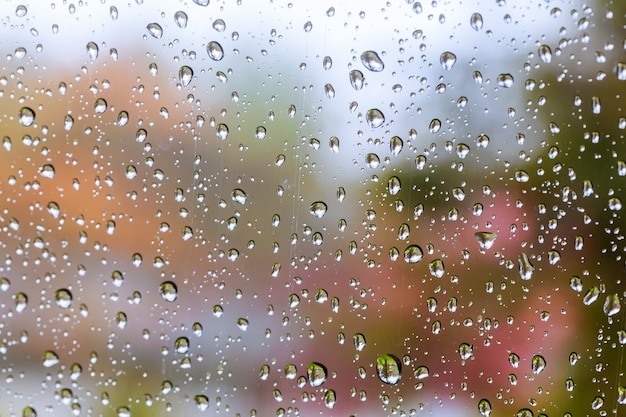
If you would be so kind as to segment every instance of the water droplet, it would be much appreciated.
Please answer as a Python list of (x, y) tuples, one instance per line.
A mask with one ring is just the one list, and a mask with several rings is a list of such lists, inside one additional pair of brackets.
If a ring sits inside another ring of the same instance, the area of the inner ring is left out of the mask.
[(617, 293), (610, 295), (608, 295), (603, 306), (604, 313), (608, 316), (612, 316), (618, 313), (621, 309), (621, 305), (619, 295)]
[(366, 156), (366, 165), (370, 168), (374, 169), (378, 167), (380, 163), (380, 160), (378, 156), (374, 153), (368, 153)]
[(134, 266), (137, 267), (141, 266), (143, 261), (142, 255), (139, 253), (134, 253), (132, 256), (132, 261), (131, 261)]
[(119, 126), (124, 126), (128, 124), (129, 120), (129, 116), (128, 112), (124, 111), (120, 111), (119, 115), (118, 113), (117, 124)]
[(217, 125), (216, 129), (216, 133), (219, 138), (223, 140), (227, 140), (229, 133), (229, 129), (227, 125), (225, 124), (221, 123)]
[(19, 292), (14, 295), (15, 301), (15, 308), (17, 313), (22, 313), (26, 308), (28, 304), (28, 297), (25, 293), (21, 292)]
[(439, 278), (443, 277), (445, 270), (443, 261), (440, 259), (435, 259), (429, 263), (429, 270), (432, 276)]
[(263, 365), (262, 365), (259, 371), (259, 376), (262, 381), (269, 379), (270, 369), (269, 365), (265, 364)]
[(363, 88), (365, 79), (363, 73), (360, 71), (355, 69), (355, 70), (350, 71), (349, 76), (350, 82), (354, 90), (360, 90)]
[(429, 377), (429, 369), (425, 366), (421, 366), (417, 367), (414, 372), (414, 375), (417, 380), (420, 380), (425, 379)]
[(242, 189), (236, 188), (231, 193), (231, 197), (233, 201), (238, 203), (241, 204), (245, 204), (247, 200), (248, 196), (247, 195)]
[(35, 119), (35, 112), (29, 107), (22, 107), (19, 112), (18, 117), (19, 123), (24, 126), (26, 127), (30, 126), (34, 123)]
[(241, 318), (237, 319), (237, 325), (242, 331), (246, 331), (249, 325), (249, 321), (244, 318)]
[(595, 114), (600, 114), (601, 110), (601, 105), (600, 98), (597, 96), (592, 96), (592, 112)]
[(56, 202), (52, 201), (53, 202), (49, 202), (47, 206), (49, 214), (53, 216), (54, 218), (58, 218), (60, 214), (60, 207)]
[(55, 174), (55, 169), (53, 165), (49, 164), (43, 164), (39, 169), (39, 173), (42, 177), (50, 179), (54, 178)]
[(545, 63), (550, 63), (552, 58), (552, 53), (551, 48), (547, 45), (543, 44), (539, 46), (538, 53), (541, 60)]
[(97, 58), (99, 54), (99, 48), (95, 42), (88, 42), (86, 46), (86, 51), (90, 59), (93, 60), (97, 59)]
[(108, 105), (106, 100), (102, 98), (97, 98), (94, 104), (94, 109), (96, 113), (104, 113), (106, 110)]
[(470, 18), (470, 25), (474, 31), (479, 31), (482, 29), (483, 25), (483, 18), (481, 14), (479, 13), (473, 13)]
[(28, 11), (27, 7), (24, 5), (18, 5), (16, 8), (15, 15), (18, 17), (25, 17)]
[(544, 358), (540, 355), (534, 355), (531, 362), (531, 367), (532, 371), (534, 374), (538, 374), (542, 372), (545, 368), (546, 366), (546, 362)]
[(391, 354), (383, 354), (378, 357), (376, 363), (377, 373), (380, 380), (385, 383), (392, 385), (397, 384), (401, 378), (402, 366), (400, 360), (395, 356)]
[(497, 84), (503, 87), (508, 88), (512, 87), (514, 83), (514, 79), (512, 75), (508, 73), (502, 73), (504, 74), (499, 74), (497, 77)]
[(51, 350), (48, 350), (43, 353), (43, 358), (42, 362), (44, 367), (51, 367), (57, 365), (60, 361), (58, 356), (55, 352)]
[(128, 322), (127, 317), (127, 315), (123, 312), (118, 312), (115, 317), (117, 327), (121, 329), (127, 328), (126, 327)]
[(323, 397), (323, 400), (326, 407), (330, 409), (334, 408), (336, 404), (336, 394), (334, 390), (328, 389), (325, 393)]
[(365, 68), (373, 72), (379, 72), (384, 70), (384, 63), (376, 52), (369, 50), (371, 51), (366, 51), (362, 53), (360, 57), (361, 61)]
[(260, 140), (265, 138), (267, 133), (266, 130), (266, 128), (262, 126), (258, 126), (255, 130), (255, 137)]
[(613, 197), (609, 199), (608, 204), (609, 209), (615, 211), (621, 210), (622, 206), (622, 204), (620, 199), (616, 197)]
[(311, 362), (307, 368), (307, 374), (309, 383), (312, 387), (316, 387), (322, 385), (326, 381), (327, 377), (327, 368), (323, 365), (319, 363), (315, 362)]
[(462, 360), (466, 360), (470, 359), (473, 355), (473, 345), (466, 343), (461, 343), (459, 346), (458, 351), (460, 356)]
[(193, 237), (193, 231), (191, 227), (189, 226), (184, 226), (182, 230), (182, 238), (185, 242)]
[(220, 19), (216, 19), (212, 24), (213, 29), (217, 31), (218, 32), (223, 32), (226, 28), (226, 24), (224, 20)]
[(181, 66), (179, 70), (179, 79), (181, 83), (183, 86), (187, 86), (191, 81), (193, 77), (194, 73), (192, 68), (188, 66)]
[(150, 35), (157, 39), (161, 38), (163, 34), (163, 30), (161, 26), (157, 23), (149, 23), (146, 27)]
[(315, 201), (317, 202), (312, 203), (309, 209), (310, 213), (316, 217), (321, 218), (325, 216), (327, 209), (327, 204), (321, 201)]
[(420, 262), (423, 258), (423, 252), (421, 248), (417, 245), (409, 245), (404, 251), (404, 258), (405, 262), (410, 263), (415, 263)]
[(524, 280), (530, 280), (532, 277), (534, 271), (534, 267), (530, 262), (527, 254), (522, 252), (519, 256), (518, 263), (519, 267), (519, 271), (520, 277)]
[(174, 15), (174, 19), (179, 28), (183, 29), (186, 28), (188, 22), (188, 18), (187, 14), (183, 11), (177, 11)]
[(63, 309), (67, 309), (71, 306), (73, 301), (72, 294), (68, 289), (63, 288), (58, 290), (55, 293), (55, 299), (57, 306)]
[(118, 288), (122, 286), (125, 280), (123, 275), (121, 272), (116, 270), (112, 272), (111, 277), (113, 285)]
[(112, 20), (114, 20), (114, 21), (118, 19), (119, 13), (117, 7), (113, 6), (112, 5), (109, 9), (109, 13)]
[(481, 399), (478, 404), (478, 410), (481, 415), (485, 417), (489, 417), (492, 412), (492, 407), (490, 402), (486, 399)]
[(159, 291), (161, 295), (164, 300), (170, 302), (174, 302), (178, 297), (178, 292), (176, 284), (170, 281), (166, 281), (161, 283), (159, 287)]
[(388, 190), (391, 195), (396, 195), (400, 192), (401, 188), (401, 183), (400, 179), (396, 176), (393, 176), (389, 179), (388, 184)]
[(131, 417), (131, 412), (129, 407), (123, 406), (121, 406), (116, 409), (116, 412), (118, 416), (119, 417)]
[(328, 83), (329, 84), (325, 84), (324, 89), (326, 97), (330, 99), (334, 99), (335, 95), (335, 91), (332, 85)]
[(490, 249), (493, 245), (494, 244), (497, 237), (497, 234), (492, 232), (476, 232), (475, 235), (476, 240), (478, 241), (479, 245), (482, 249)]
[(189, 348), (189, 339), (186, 337), (180, 337), (176, 339), (175, 344), (175, 351), (180, 354), (184, 354), (188, 352)]
[(452, 69), (456, 62), (457, 58), (455, 54), (451, 52), (448, 51), (444, 52), (440, 55), (440, 63), (443, 68), (443, 69), (448, 70), (448, 71)]
[(313, 26), (311, 21), (307, 21), (304, 25), (303, 27), (304, 31), (308, 33), (309, 32), (311, 31)]
[(364, 335), (361, 333), (357, 333), (353, 336), (353, 340), (355, 347), (356, 351), (361, 351), (365, 348), (366, 344), (366, 340)]
[(429, 129), (430, 133), (438, 133), (441, 128), (442, 127), (441, 122), (439, 119), (432, 119), (429, 125)]
[(375, 108), (368, 110), (366, 114), (366, 120), (370, 127), (373, 128), (377, 128), (381, 126), (385, 121), (385, 117), (384, 114), (378, 109)]
[(526, 171), (522, 170), (517, 170), (515, 173), (515, 180), (518, 182), (523, 183), (528, 182), (530, 178), (529, 175)]
[(219, 318), (223, 316), (224, 312), (223, 307), (220, 305), (214, 305), (212, 309), (212, 310), (214, 317)]
[(223, 59), (224, 55), (224, 51), (222, 47), (219, 42), (214, 41), (210, 41), (207, 45), (206, 49), (208, 54), (211, 59), (215, 61), (219, 61)]
[(197, 407), (200, 411), (204, 411), (208, 409), (209, 405), (209, 400), (207, 396), (203, 395), (195, 395), (194, 398), (194, 402), (196, 403)]

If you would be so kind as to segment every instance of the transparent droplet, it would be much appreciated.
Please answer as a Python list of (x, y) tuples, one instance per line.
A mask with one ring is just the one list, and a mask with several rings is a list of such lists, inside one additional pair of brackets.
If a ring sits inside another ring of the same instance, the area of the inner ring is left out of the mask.
[(368, 124), (371, 128), (377, 128), (381, 126), (385, 121), (385, 117), (384, 114), (378, 109), (375, 108), (368, 110), (366, 114), (366, 120)]
[(478, 404), (478, 410), (480, 414), (481, 415), (485, 417), (489, 417), (492, 412), (492, 407), (490, 402), (486, 399), (481, 399)]
[(182, 230), (182, 239), (185, 241), (191, 239), (193, 236), (193, 231), (191, 227), (189, 226), (184, 226)]
[(621, 311), (621, 305), (620, 301), (619, 296), (616, 292), (615, 294), (608, 295), (603, 306), (603, 311), (607, 316), (611, 316), (615, 315)]
[(429, 263), (429, 270), (432, 276), (439, 278), (443, 277), (445, 270), (443, 261), (440, 259), (435, 259)]
[(129, 407), (125, 406), (121, 406), (116, 409), (116, 413), (118, 417), (131, 417), (131, 412)]
[(188, 21), (188, 17), (186, 13), (183, 11), (177, 11), (174, 15), (174, 19), (176, 23), (179, 28), (184, 29), (187, 25)]
[(315, 201), (317, 202), (312, 203), (309, 209), (310, 213), (316, 217), (321, 218), (325, 216), (327, 209), (327, 204), (321, 201)]
[(163, 34), (163, 30), (161, 26), (157, 23), (149, 23), (146, 27), (150, 35), (157, 39), (161, 38)]
[(473, 347), (471, 344), (465, 343), (461, 343), (459, 346), (458, 351), (460, 356), (462, 360), (466, 360), (470, 359), (473, 355)]
[(210, 41), (207, 45), (206, 49), (208, 54), (211, 59), (215, 61), (219, 61), (223, 59), (224, 55), (224, 51), (220, 43), (219, 43), (215, 41)]
[(55, 169), (53, 165), (49, 164), (45, 164), (39, 168), (39, 173), (42, 177), (50, 179), (54, 178), (55, 174)]
[(409, 245), (404, 251), (404, 256), (405, 262), (410, 263), (415, 263), (420, 262), (423, 258), (423, 252), (421, 248), (417, 245)]
[(67, 309), (68, 308), (72, 305), (73, 301), (72, 294), (68, 289), (63, 288), (56, 291), (55, 292), (55, 299), (57, 306), (63, 309)]
[(266, 128), (262, 126), (258, 126), (255, 130), (255, 137), (258, 139), (264, 139), (266, 136)]
[(218, 32), (223, 32), (226, 28), (226, 24), (224, 20), (220, 19), (216, 19), (212, 24), (213, 29), (217, 31)]
[(429, 129), (430, 133), (437, 133), (441, 129), (442, 125), (440, 120), (438, 119), (432, 119), (429, 125)]
[(193, 77), (194, 73), (192, 68), (188, 66), (181, 66), (179, 70), (179, 78), (180, 82), (183, 86), (187, 86), (191, 81)]
[(494, 244), (497, 237), (497, 234), (492, 232), (476, 232), (475, 235), (476, 240), (478, 241), (479, 245), (482, 249), (490, 249), (493, 245)]
[(37, 413), (35, 409), (33, 407), (27, 406), (22, 410), (22, 417), (37, 417)]
[(358, 70), (354, 70), (350, 71), (349, 76), (350, 82), (354, 90), (358, 90), (357, 91), (362, 89), (364, 85), (364, 76), (362, 72)]
[(512, 87), (514, 83), (514, 79), (512, 75), (507, 73), (502, 73), (497, 76), (497, 84), (503, 87), (508, 88)]
[(313, 26), (311, 21), (307, 21), (304, 25), (303, 27), (304, 31), (308, 33), (309, 32), (311, 31)]
[(323, 397), (323, 401), (326, 407), (330, 409), (334, 408), (336, 404), (336, 394), (334, 390), (328, 389), (325, 393)]
[(532, 277), (534, 271), (534, 267), (530, 262), (528, 257), (526, 253), (522, 252), (519, 256), (518, 263), (519, 267), (519, 271), (520, 277), (524, 280), (530, 280)]
[(88, 55), (91, 60), (95, 60), (98, 57), (99, 53), (99, 48), (95, 42), (88, 42), (86, 46), (86, 50)]
[(42, 362), (44, 367), (51, 367), (57, 365), (60, 361), (58, 356), (55, 351), (50, 350), (48, 350), (43, 353), (43, 360)]
[(374, 169), (378, 167), (380, 163), (380, 160), (377, 154), (373, 153), (368, 153), (366, 156), (366, 165), (370, 168)]
[(322, 385), (326, 381), (327, 377), (327, 368), (323, 365), (317, 362), (311, 362), (307, 368), (307, 374), (309, 383), (312, 387), (316, 387)]
[(417, 367), (414, 372), (414, 375), (417, 380), (420, 380), (425, 379), (429, 377), (429, 370), (427, 367), (422, 365)]
[(539, 46), (538, 53), (541, 60), (545, 63), (550, 63), (552, 58), (552, 53), (551, 48), (547, 45), (543, 44)]
[(339, 153), (340, 149), (340, 143), (339, 138), (338, 138), (335, 136), (331, 136), (329, 140), (329, 146), (330, 148), (333, 153)]
[(379, 355), (376, 362), (377, 374), (380, 380), (385, 383), (392, 385), (397, 384), (401, 378), (402, 368), (400, 360), (395, 356), (391, 354), (383, 354)]
[(259, 371), (259, 376), (262, 381), (269, 379), (270, 369), (269, 365), (265, 364), (263, 365), (262, 365)]
[(248, 329), (249, 323), (245, 318), (241, 318), (237, 319), (237, 325), (242, 331), (246, 331)]
[(25, 17), (28, 11), (27, 7), (24, 5), (18, 5), (16, 8), (15, 13), (16, 17)]
[(532, 371), (534, 374), (538, 374), (542, 372), (545, 368), (546, 366), (546, 362), (544, 358), (540, 355), (534, 355), (531, 362), (531, 367)]
[(166, 281), (161, 283), (159, 287), (159, 291), (161, 295), (164, 300), (170, 302), (174, 302), (178, 297), (178, 292), (177, 287), (175, 283), (170, 281)]
[(360, 57), (361, 61), (365, 68), (373, 72), (379, 72), (384, 70), (384, 63), (376, 52), (370, 50), (362, 53)]
[(620, 199), (616, 197), (613, 197), (609, 199), (608, 204), (609, 209), (615, 211), (621, 210), (622, 206), (622, 204)]
[(388, 184), (388, 190), (391, 195), (396, 195), (400, 192), (401, 188), (401, 183), (400, 179), (396, 176), (393, 176), (389, 179)]
[(214, 305), (212, 309), (213, 315), (217, 318), (219, 318), (223, 316), (224, 312), (223, 307), (220, 305)]
[(479, 13), (473, 13), (470, 18), (470, 25), (474, 31), (479, 31), (482, 29), (483, 25), (483, 18), (481, 14)]
[(22, 107), (19, 112), (18, 117), (19, 123), (22, 125), (27, 127), (32, 125), (34, 123), (35, 119), (35, 112), (29, 107)]
[(245, 204), (247, 200), (248, 196), (247, 195), (242, 189), (236, 188), (231, 193), (231, 197), (234, 202), (241, 204)]
[(58, 218), (59, 217), (61, 212), (58, 203), (57, 203), (53, 201), (51, 202), (49, 202), (47, 206), (48, 210), (48, 213), (54, 217), (54, 218)]
[(94, 104), (94, 109), (96, 113), (104, 113), (107, 109), (107, 107), (108, 105), (106, 100), (102, 98), (97, 98)]
[(117, 20), (119, 15), (119, 13), (117, 7), (113, 6), (111, 6), (109, 10), (109, 13), (112, 20)]
[(522, 170), (517, 170), (515, 173), (515, 180), (518, 182), (523, 183), (528, 182), (530, 178), (529, 175), (526, 171)]
[(454, 53), (446, 51), (447, 52), (443, 52), (440, 56), (440, 63), (444, 70), (451, 70), (455, 64), (457, 59), (456, 55)]
[(118, 113), (117, 124), (119, 126), (124, 126), (128, 124), (129, 120), (129, 116), (128, 112), (124, 111), (120, 111), (119, 115)]
[(402, 150), (404, 144), (402, 139), (398, 136), (393, 136), (390, 141), (390, 149), (391, 153), (393, 156), (397, 156)]
[(189, 343), (189, 339), (186, 337), (180, 337), (176, 339), (175, 344), (175, 351), (180, 354), (184, 354), (188, 352), (190, 347)]
[(361, 333), (357, 333), (353, 336), (353, 340), (355, 347), (356, 351), (361, 351), (365, 348), (366, 344), (366, 340), (364, 335)]
[(28, 304), (28, 297), (25, 293), (21, 292), (19, 292), (15, 294), (15, 309), (17, 313), (22, 313), (26, 308)]
[(223, 140), (227, 140), (229, 133), (229, 129), (227, 125), (225, 124), (221, 123), (217, 125), (216, 129), (216, 133), (219, 138)]
[(123, 312), (117, 312), (115, 318), (117, 327), (121, 329), (127, 328), (126, 327), (128, 322), (127, 317), (127, 315)]
[(334, 99), (335, 95), (335, 91), (333, 86), (331, 84), (327, 83), (326, 85), (325, 83), (324, 89), (326, 97), (330, 99)]
[(194, 402), (195, 402), (198, 409), (198, 410), (203, 411), (207, 410), (209, 406), (209, 400), (207, 396), (203, 395), (195, 395), (194, 398)]
[(111, 279), (114, 286), (118, 288), (122, 286), (125, 280), (123, 274), (119, 271), (116, 270), (111, 273)]

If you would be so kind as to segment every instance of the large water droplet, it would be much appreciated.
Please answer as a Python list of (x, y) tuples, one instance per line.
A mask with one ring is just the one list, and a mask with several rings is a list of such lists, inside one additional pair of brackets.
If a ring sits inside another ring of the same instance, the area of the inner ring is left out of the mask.
[(319, 363), (315, 362), (311, 362), (307, 368), (307, 374), (309, 383), (312, 387), (316, 387), (322, 385), (326, 381), (327, 377), (327, 368), (323, 365)]
[(391, 195), (395, 195), (399, 193), (401, 189), (401, 183), (400, 179), (396, 176), (393, 176), (389, 179), (388, 184), (388, 190)]
[(603, 306), (604, 313), (608, 316), (612, 316), (618, 313), (621, 309), (621, 305), (619, 296), (616, 292), (615, 294), (608, 295)]
[(231, 197), (233, 201), (238, 203), (241, 204), (245, 204), (247, 200), (247, 195), (242, 189), (236, 188), (231, 193)]
[(150, 35), (157, 39), (161, 38), (163, 34), (163, 30), (161, 26), (157, 23), (149, 23), (146, 27)]
[(493, 245), (494, 244), (497, 237), (497, 234), (492, 232), (476, 232), (475, 235), (476, 240), (478, 241), (479, 245), (482, 249), (490, 249)]
[(95, 60), (98, 57), (99, 53), (99, 49), (96, 43), (94, 42), (88, 42), (86, 46), (86, 50), (88, 55), (91, 60)]
[(326, 407), (330, 409), (334, 408), (336, 404), (336, 394), (334, 390), (328, 389), (330, 390), (327, 390), (323, 397), (323, 400)]
[(383, 354), (378, 357), (376, 363), (377, 373), (380, 380), (385, 383), (392, 385), (397, 384), (401, 378), (402, 368), (400, 360), (395, 356), (391, 354)]
[(508, 88), (512, 87), (514, 83), (514, 79), (512, 75), (508, 73), (502, 73), (504, 74), (499, 74), (497, 77), (497, 84), (503, 87)]
[(538, 51), (539, 56), (541, 60), (545, 63), (550, 63), (552, 58), (552, 53), (551, 48), (547, 45), (543, 44), (539, 46)]
[(357, 91), (362, 89), (364, 84), (364, 76), (362, 72), (358, 70), (354, 70), (350, 71), (349, 76), (350, 82), (353, 88), (353, 89), (358, 90)]
[(19, 123), (22, 125), (27, 127), (32, 125), (35, 120), (35, 112), (29, 107), (22, 107), (19, 112), (18, 117)]
[(451, 70), (455, 64), (457, 59), (456, 55), (452, 52), (446, 51), (447, 52), (443, 52), (440, 56), (440, 63), (444, 70)]
[(423, 252), (421, 248), (417, 245), (409, 245), (404, 251), (404, 258), (405, 262), (410, 263), (415, 263), (420, 262), (423, 258)]
[(490, 403), (487, 399), (481, 399), (478, 404), (478, 410), (481, 415), (485, 417), (489, 417), (492, 412), (492, 407)]
[(50, 179), (54, 178), (55, 174), (55, 169), (53, 165), (51, 164), (43, 164), (39, 169), (39, 173), (42, 177)]
[(42, 362), (44, 367), (51, 367), (57, 365), (60, 361), (58, 356), (55, 352), (51, 350), (48, 350), (43, 353), (43, 358)]
[(366, 340), (364, 335), (361, 333), (357, 333), (353, 336), (353, 340), (355, 347), (356, 351), (361, 351), (365, 348), (366, 344)]
[(161, 283), (159, 287), (159, 292), (164, 300), (170, 302), (175, 301), (178, 297), (178, 292), (176, 284), (170, 281), (166, 281)]
[(206, 49), (208, 54), (211, 59), (215, 61), (219, 61), (223, 59), (224, 55), (224, 51), (222, 47), (219, 42), (214, 41), (210, 41), (207, 45)]
[(483, 18), (481, 14), (479, 13), (473, 13), (470, 18), (470, 24), (472, 28), (476, 31), (478, 31), (482, 29), (483, 25)]
[(519, 266), (519, 271), (520, 277), (524, 280), (530, 280), (532, 277), (534, 271), (534, 267), (530, 262), (528, 258), (527, 254), (522, 252), (519, 256), (518, 262)]
[(531, 367), (532, 371), (534, 374), (538, 374), (542, 372), (545, 368), (546, 366), (546, 362), (544, 358), (540, 355), (534, 355), (531, 362)]
[(465, 343), (461, 343), (459, 346), (458, 351), (460, 356), (462, 360), (466, 360), (470, 359), (473, 355), (473, 347), (471, 344)]
[(177, 11), (174, 15), (174, 19), (179, 28), (184, 28), (186, 27), (188, 22), (188, 18), (187, 14), (183, 11)]
[(366, 51), (362, 53), (360, 57), (361, 61), (365, 68), (373, 72), (381, 72), (384, 68), (384, 63), (376, 52), (369, 50), (371, 51)]
[(186, 66), (181, 66), (179, 70), (179, 79), (181, 83), (183, 86), (187, 86), (191, 81), (193, 77), (194, 73), (192, 68), (188, 66), (184, 65)]
[(322, 218), (326, 214), (327, 208), (327, 204), (322, 201), (317, 201), (313, 203), (312, 203), (309, 210), (311, 214), (318, 218)]
[(381, 126), (385, 121), (385, 117), (384, 114), (378, 109), (375, 108), (368, 110), (366, 114), (366, 120), (368, 124), (371, 128), (377, 128)]
[(207, 396), (203, 395), (195, 395), (194, 398), (194, 403), (195, 401), (197, 407), (200, 411), (204, 411), (208, 409), (209, 405), (209, 400)]
[(67, 309), (71, 306), (73, 301), (72, 294), (68, 289), (63, 288), (56, 291), (55, 292), (55, 299), (57, 306), (63, 309)]

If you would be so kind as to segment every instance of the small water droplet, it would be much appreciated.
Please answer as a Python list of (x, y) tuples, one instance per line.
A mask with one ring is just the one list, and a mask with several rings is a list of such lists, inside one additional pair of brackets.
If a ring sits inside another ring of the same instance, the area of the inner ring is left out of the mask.
[(356, 351), (362, 351), (366, 346), (366, 341), (365, 336), (361, 333), (357, 333), (353, 336), (353, 340), (355, 347)]
[(15, 15), (18, 17), (25, 17), (28, 11), (27, 7), (24, 5), (18, 5), (16, 8)]
[(161, 38), (163, 34), (163, 30), (161, 26), (157, 23), (149, 23), (146, 27), (150, 35), (157, 39)]
[(526, 171), (522, 170), (517, 170), (515, 173), (515, 180), (518, 182), (523, 183), (528, 182), (530, 178), (529, 175)]
[(67, 309), (71, 306), (73, 301), (72, 294), (68, 289), (63, 288), (56, 291), (55, 292), (55, 299), (57, 306), (63, 309)]
[(226, 24), (224, 20), (220, 19), (216, 19), (212, 24), (213, 29), (217, 31), (218, 32), (223, 32), (226, 28)]
[(448, 70), (448, 71), (452, 69), (456, 62), (457, 58), (455, 54), (451, 52), (448, 51), (444, 52), (440, 55), (440, 63), (443, 68), (443, 69)]
[(86, 50), (88, 55), (91, 60), (96, 60), (99, 54), (99, 48), (95, 42), (88, 42), (86, 46)]
[(267, 133), (266, 128), (262, 126), (258, 126), (255, 130), (255, 137), (260, 140), (265, 138)]
[(621, 309), (621, 305), (619, 296), (616, 292), (615, 294), (608, 295), (603, 306), (604, 313), (608, 316), (612, 316), (618, 313)]
[(404, 251), (404, 258), (405, 262), (410, 263), (415, 263), (420, 262), (423, 258), (423, 252), (421, 248), (417, 245), (409, 245)]
[(373, 153), (368, 153), (366, 156), (366, 160), (365, 162), (368, 167), (374, 169), (378, 167), (380, 163), (380, 160), (377, 154)]
[(520, 277), (524, 280), (530, 280), (532, 277), (534, 271), (534, 267), (530, 262), (527, 254), (522, 252), (519, 256), (518, 263), (519, 267), (519, 271)]
[(325, 393), (323, 397), (323, 400), (326, 407), (330, 409), (334, 408), (336, 404), (336, 394), (334, 390), (328, 389)]
[(245, 318), (241, 318), (237, 319), (237, 325), (242, 331), (246, 331), (248, 329), (249, 323)]
[(441, 129), (442, 125), (440, 120), (438, 119), (432, 119), (429, 125), (429, 129), (430, 133), (437, 133)]
[(322, 201), (317, 201), (313, 203), (312, 203), (309, 209), (310, 213), (316, 217), (318, 218), (322, 218), (326, 214), (327, 208), (327, 204)]
[(362, 53), (360, 57), (361, 61), (365, 68), (373, 72), (379, 72), (384, 70), (384, 63), (376, 52), (369, 50), (371, 51), (366, 51)]
[(479, 13), (473, 13), (470, 18), (470, 25), (474, 31), (479, 31), (482, 29), (483, 25), (483, 18), (481, 14)]
[(51, 350), (48, 350), (43, 353), (43, 358), (42, 362), (44, 367), (51, 367), (57, 365), (60, 361), (58, 356), (55, 352)]
[(461, 343), (459, 346), (458, 351), (460, 356), (462, 360), (466, 360), (470, 359), (473, 355), (473, 347), (471, 344), (465, 343)]
[(181, 66), (179, 70), (179, 79), (181, 83), (183, 86), (187, 86), (191, 81), (193, 77), (194, 73), (192, 68), (188, 66)]
[(508, 73), (502, 73), (504, 74), (499, 74), (497, 77), (497, 84), (503, 87), (508, 88), (512, 87), (514, 83), (514, 79), (512, 75)]
[(259, 371), (259, 375), (260, 379), (264, 381), (268, 379), (269, 377), (270, 372), (270, 368), (269, 365), (265, 364), (263, 365), (262, 365)]
[(53, 165), (49, 164), (43, 164), (39, 169), (39, 173), (42, 177), (50, 179), (54, 178), (55, 174), (55, 169)]
[(188, 18), (187, 14), (183, 11), (177, 11), (174, 15), (174, 19), (179, 28), (183, 29), (186, 28), (188, 22)]
[(19, 123), (24, 126), (26, 127), (30, 126), (34, 123), (35, 119), (35, 112), (29, 107), (22, 107), (19, 112), (18, 117)]
[(531, 362), (531, 367), (532, 371), (534, 374), (538, 374), (542, 372), (545, 368), (546, 366), (546, 362), (544, 358), (540, 355), (534, 355)]
[(26, 294), (22, 292), (17, 292), (14, 297), (15, 301), (15, 309), (17, 313), (22, 313), (26, 308), (28, 304), (28, 297)]
[(178, 292), (176, 284), (170, 281), (166, 281), (161, 283), (159, 287), (159, 291), (161, 295), (164, 300), (170, 302), (174, 302), (178, 297)]
[(391, 354), (383, 354), (378, 357), (376, 363), (377, 373), (380, 380), (385, 383), (392, 385), (396, 384), (400, 381), (402, 372), (402, 366), (400, 360), (395, 356)]
[(307, 368), (307, 374), (309, 383), (312, 387), (316, 387), (322, 385), (326, 381), (327, 377), (327, 368), (323, 365), (317, 362), (311, 362)]
[(478, 410), (481, 415), (485, 417), (489, 417), (492, 412), (492, 407), (490, 402), (486, 399), (481, 399), (478, 404)]
[(233, 201), (238, 203), (241, 204), (245, 204), (247, 200), (248, 196), (247, 195), (242, 189), (236, 188), (231, 193), (231, 197)]
[(119, 115), (118, 113), (117, 124), (119, 126), (124, 126), (128, 124), (129, 120), (129, 116), (128, 112), (124, 111), (120, 111)]
[(393, 176), (389, 179), (388, 184), (388, 190), (391, 195), (396, 195), (400, 192), (401, 188), (401, 183), (400, 179), (396, 176)]
[(362, 89), (364, 85), (364, 81), (365, 79), (363, 73), (360, 71), (355, 69), (355, 70), (350, 71), (349, 76), (350, 82), (353, 89), (358, 91)]
[(94, 104), (94, 109), (96, 113), (104, 113), (107, 109), (107, 107), (108, 105), (106, 100), (102, 98), (97, 98)]
[(478, 241), (479, 245), (482, 249), (490, 249), (493, 245), (494, 244), (497, 237), (497, 234), (492, 232), (476, 232), (475, 235), (476, 240)]
[(215, 61), (219, 61), (223, 59), (224, 55), (224, 51), (220, 43), (219, 43), (215, 41), (210, 41), (207, 45), (206, 49), (208, 54), (211, 59)]
[(194, 398), (194, 403), (195, 401), (197, 407), (200, 411), (204, 411), (208, 409), (209, 405), (209, 400), (207, 396), (203, 395), (195, 395)]
[(371, 128), (377, 128), (381, 126), (385, 121), (385, 117), (384, 114), (378, 109), (375, 108), (368, 110), (366, 114), (366, 120), (368, 124)]
[(539, 46), (538, 53), (541, 60), (545, 63), (550, 63), (552, 58), (552, 53), (551, 48), (547, 45), (543, 44)]

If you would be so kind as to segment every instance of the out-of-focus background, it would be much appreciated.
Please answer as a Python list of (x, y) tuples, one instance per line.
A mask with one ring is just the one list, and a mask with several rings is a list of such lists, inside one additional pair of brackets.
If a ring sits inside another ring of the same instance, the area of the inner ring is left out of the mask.
[(620, 416), (626, 412), (624, 368), (624, 240), (623, 207), (626, 170), (624, 88), (626, 77), (625, 4), (612, 1), (536, 1), (418, 2), (154, 1), (5, 2), (1, 14), (0, 77), (0, 416), (354, 415), (482, 416)]

